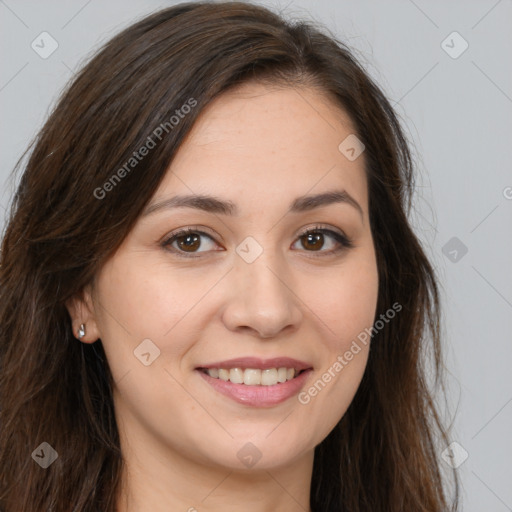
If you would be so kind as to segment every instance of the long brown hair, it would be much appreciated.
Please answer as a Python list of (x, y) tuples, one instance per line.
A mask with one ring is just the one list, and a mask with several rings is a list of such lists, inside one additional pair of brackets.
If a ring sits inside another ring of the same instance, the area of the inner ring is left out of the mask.
[[(439, 456), (449, 440), (434, 401), (435, 384), (442, 387), (442, 365), (439, 320), (440, 316), (437, 277), (408, 221), (414, 185), (413, 164), (406, 137), (388, 100), (344, 44), (308, 22), (288, 22), (263, 7), (239, 2), (195, 2), (180, 4), (148, 16), (117, 35), (96, 54), (69, 85), (33, 144), (13, 200), (2, 244), (0, 276), (0, 507), (3, 512), (68, 511), (114, 511), (123, 462), (112, 401), (112, 378), (100, 340), (90, 345), (76, 341), (65, 302), (83, 289), (122, 242), (162, 180), (174, 156), (198, 115), (215, 97), (241, 82), (252, 80), (297, 87), (310, 85), (325, 93), (349, 114), (366, 149), (364, 155), (368, 180), (370, 221), (376, 251), (379, 276), (378, 316), (398, 301), (403, 311), (374, 335), (365, 374), (356, 395), (344, 417), (315, 451), (310, 505), (314, 512), (348, 510), (352, 512), (403, 511), (440, 512), (457, 508), (459, 485), (454, 471), (455, 498), (449, 498)], [(167, 130), (148, 155), (113, 184), (112, 177), (165, 121)], [(58, 459), (45, 470), (35, 463), (30, 454), (44, 441), (58, 453)], [(168, 119), (192, 98), (196, 105), (171, 128)], [(434, 369), (433, 380), (426, 369)]]

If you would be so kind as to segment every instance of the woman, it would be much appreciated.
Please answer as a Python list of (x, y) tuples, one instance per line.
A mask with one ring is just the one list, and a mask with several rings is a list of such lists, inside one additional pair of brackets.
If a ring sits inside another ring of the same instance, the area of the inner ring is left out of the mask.
[(427, 511), (456, 510), (459, 483), (454, 473), (455, 499), (450, 503), (439, 460), (448, 439), (435, 407), (425, 367), (432, 363), (438, 383), (442, 383), (438, 293), (435, 274), (407, 220), (413, 185), (413, 170), (406, 140), (390, 104), (344, 45), (305, 23), (291, 24), (262, 7), (236, 2), (195, 2), (174, 6), (147, 17), (116, 36), (88, 63), (65, 92), (38, 137), (20, 181), (2, 244), (0, 293), (1, 361), (0, 505), (3, 511), (137, 511), (184, 510)]

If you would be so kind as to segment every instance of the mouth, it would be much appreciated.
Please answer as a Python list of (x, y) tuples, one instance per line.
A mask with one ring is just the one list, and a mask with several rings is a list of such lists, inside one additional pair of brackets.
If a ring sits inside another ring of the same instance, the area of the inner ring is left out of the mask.
[(203, 379), (216, 391), (239, 403), (255, 407), (271, 407), (287, 400), (299, 392), (313, 369), (311, 365), (294, 359), (286, 358), (276, 358), (269, 360), (263, 360), (255, 358), (241, 358), (197, 367), (196, 370)]

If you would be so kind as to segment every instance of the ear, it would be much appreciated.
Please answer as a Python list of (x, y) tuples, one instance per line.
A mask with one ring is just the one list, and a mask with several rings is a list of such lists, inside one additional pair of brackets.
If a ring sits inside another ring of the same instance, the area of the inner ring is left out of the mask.
[[(92, 289), (90, 285), (86, 285), (79, 293), (68, 300), (65, 304), (71, 318), (72, 324), (72, 329), (75, 336), (80, 341), (86, 343), (93, 343), (99, 339), (100, 335), (95, 315), (95, 311), (92, 296)], [(85, 328), (85, 334), (80, 340), (78, 336), (80, 327), (83, 324)]]

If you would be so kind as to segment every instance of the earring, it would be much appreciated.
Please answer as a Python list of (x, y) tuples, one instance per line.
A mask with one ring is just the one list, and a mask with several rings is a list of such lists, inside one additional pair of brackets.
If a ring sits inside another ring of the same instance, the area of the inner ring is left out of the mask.
[(79, 329), (78, 332), (78, 339), (80, 340), (84, 337), (85, 333), (85, 324), (81, 324)]

